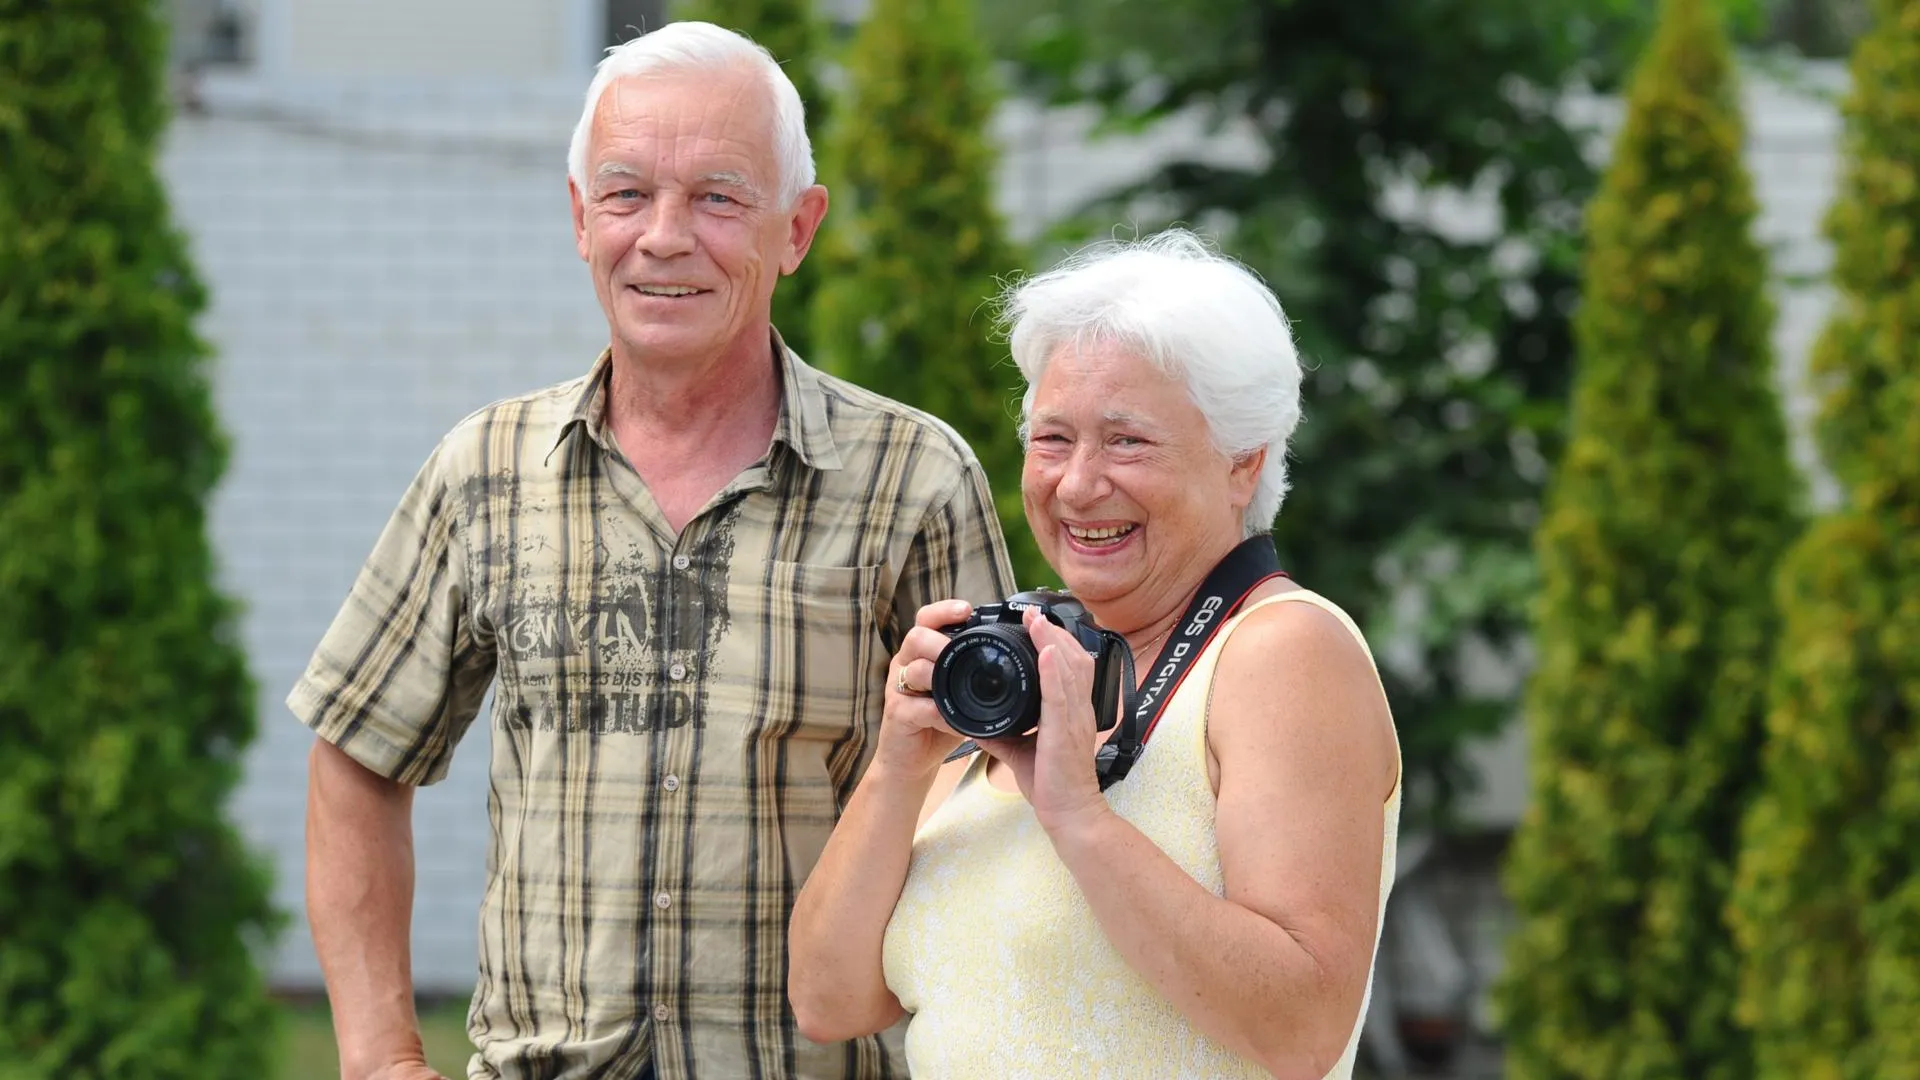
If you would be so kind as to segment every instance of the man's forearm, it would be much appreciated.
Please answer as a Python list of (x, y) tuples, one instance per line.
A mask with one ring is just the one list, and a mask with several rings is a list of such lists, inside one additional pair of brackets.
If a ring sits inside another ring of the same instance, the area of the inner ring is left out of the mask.
[(414, 880), (411, 816), (413, 789), (376, 776), (333, 746), (317, 741), (310, 759), (307, 828), (306, 893), (308, 919), (329, 996), (344, 1078), (368, 1076), (388, 1065), (425, 1060), (413, 1000), (410, 961), (410, 928)]

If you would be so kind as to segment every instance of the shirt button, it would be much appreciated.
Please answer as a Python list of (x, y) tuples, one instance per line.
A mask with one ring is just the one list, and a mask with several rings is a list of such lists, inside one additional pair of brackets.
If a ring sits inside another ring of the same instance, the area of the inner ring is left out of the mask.
[(656, 894), (654, 901), (656, 907), (664, 910), (670, 907), (672, 902), (669, 894), (664, 891)]
[(673, 567), (678, 570), (686, 570), (690, 565), (690, 559), (685, 553), (674, 555), (672, 562)]
[(666, 1004), (657, 1004), (653, 1010), (653, 1016), (656, 1021), (664, 1022), (671, 1018), (671, 1010)]
[(679, 788), (680, 782), (676, 775), (668, 775), (662, 780), (662, 785), (665, 790), (670, 792), (675, 791)]
[(669, 670), (670, 678), (676, 681), (683, 680), (686, 676), (687, 670), (684, 664), (678, 663), (674, 663)]

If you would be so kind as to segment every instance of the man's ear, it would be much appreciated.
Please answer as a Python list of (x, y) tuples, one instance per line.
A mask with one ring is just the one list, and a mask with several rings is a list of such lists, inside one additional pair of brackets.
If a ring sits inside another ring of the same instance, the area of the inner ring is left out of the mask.
[(828, 191), (824, 186), (816, 184), (803, 191), (796, 201), (789, 222), (788, 248), (781, 262), (781, 273), (788, 276), (796, 271), (809, 251), (829, 207)]
[(572, 218), (576, 241), (577, 252), (583, 260), (589, 260), (589, 252), (584, 215), (584, 196), (570, 176), (568, 183)]

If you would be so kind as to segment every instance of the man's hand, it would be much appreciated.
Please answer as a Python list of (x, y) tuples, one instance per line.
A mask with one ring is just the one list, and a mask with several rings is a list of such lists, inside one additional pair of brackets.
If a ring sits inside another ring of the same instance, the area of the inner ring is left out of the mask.
[[(367, 1075), (363, 1080), (450, 1080), (423, 1062), (406, 1062), (384, 1066)], [(347, 1076), (343, 1070), (342, 1080), (360, 1080), (360, 1078)]]

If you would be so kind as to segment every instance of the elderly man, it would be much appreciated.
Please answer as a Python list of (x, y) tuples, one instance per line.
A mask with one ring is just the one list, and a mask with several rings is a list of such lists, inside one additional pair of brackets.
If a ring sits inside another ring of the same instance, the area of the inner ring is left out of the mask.
[(427, 1079), (411, 996), (408, 935), (412, 886), (411, 793), (440, 778), (491, 685), (491, 851), (479, 922), (479, 980), (470, 1016), (471, 1078), (902, 1076), (880, 1039), (821, 1046), (797, 1037), (785, 996), (789, 909), (873, 748), (889, 660), (921, 604), (947, 596), (997, 600), (1012, 584), (986, 481), (969, 447), (938, 420), (815, 371), (783, 347), (768, 318), (776, 280), (799, 266), (825, 213), (798, 95), (769, 55), (742, 37), (703, 23), (673, 23), (609, 52), (592, 82), (569, 156), (574, 233), (608, 323), (612, 343), (583, 378), (482, 408), (445, 435), (406, 493), (287, 703), (317, 735), (310, 760), (308, 910), (347, 1078)]

